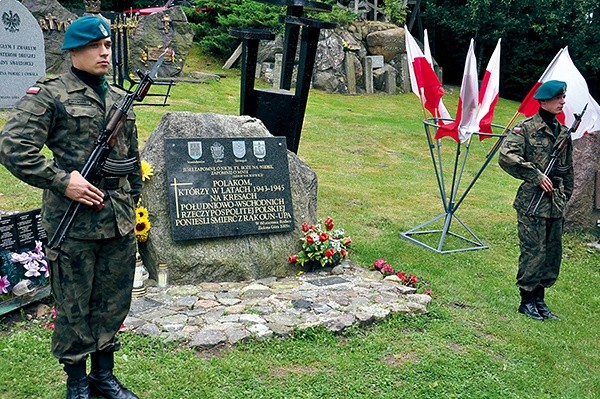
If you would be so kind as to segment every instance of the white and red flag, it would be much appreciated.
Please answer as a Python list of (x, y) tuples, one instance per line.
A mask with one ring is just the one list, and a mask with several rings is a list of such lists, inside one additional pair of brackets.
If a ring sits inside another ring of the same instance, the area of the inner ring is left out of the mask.
[[(482, 81), (479, 93), (479, 108), (477, 114), (477, 120), (479, 127), (479, 132), (486, 133), (492, 133), (491, 125), (493, 118), (494, 110), (499, 98), (499, 92), (501, 39), (499, 39), (486, 68)], [(480, 135), (480, 141), (491, 136)]]
[[(440, 98), (438, 109), (439, 116), (442, 120), (438, 121), (438, 124), (444, 124), (449, 122), (447, 121), (452, 119), (452, 118), (447, 109), (444, 103), (442, 98)], [(430, 65), (434, 69), (433, 59), (430, 48), (427, 29), (424, 29), (424, 55)]]
[(412, 91), (420, 98), (425, 108), (436, 118), (440, 117), (439, 108), (439, 104), (444, 92), (442, 85), (434, 71), (432, 66), (428, 61), (406, 26), (405, 27), (405, 38), (411, 84)]
[(539, 102), (533, 98), (538, 88), (544, 83), (551, 80), (559, 80), (567, 83), (566, 102), (561, 113), (556, 117), (560, 122), (569, 127), (572, 125), (575, 119), (573, 114), (580, 114), (587, 103), (588, 105), (579, 127), (576, 131), (572, 133), (572, 139), (581, 138), (584, 134), (600, 130), (600, 106), (590, 94), (586, 81), (573, 63), (568, 51), (568, 46), (559, 51), (542, 75), (529, 92), (519, 107), (518, 111), (528, 117), (537, 113), (539, 109)]
[(477, 113), (479, 98), (477, 67), (476, 59), (474, 51), (474, 42), (472, 38), (466, 58), (456, 117), (454, 122), (438, 127), (435, 137), (437, 139), (446, 136), (450, 136), (456, 141), (460, 143), (467, 141), (471, 137), (472, 133), (479, 131), (479, 125), (477, 119)]

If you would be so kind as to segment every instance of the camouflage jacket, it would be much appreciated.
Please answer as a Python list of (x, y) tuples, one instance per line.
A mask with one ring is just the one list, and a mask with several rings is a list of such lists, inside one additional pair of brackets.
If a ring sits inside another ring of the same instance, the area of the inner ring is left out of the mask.
[[(121, 99), (122, 95), (109, 86), (106, 96), (105, 107), (95, 91), (70, 71), (57, 77), (40, 80), (16, 105), (0, 134), (0, 161), (16, 177), (33, 186), (43, 189), (42, 224), (51, 237), (71, 200), (64, 195), (70, 178), (69, 173), (75, 170), (81, 171), (94, 146), (97, 137), (105, 125), (107, 115), (114, 103)], [(114, 238), (117, 234), (124, 235), (133, 231), (135, 223), (135, 204), (141, 189), (141, 172), (136, 172), (120, 179), (119, 186), (109, 190), (100, 189), (105, 193), (105, 208), (98, 213), (88, 206), (81, 207), (68, 236), (82, 239)], [(135, 116), (133, 112), (128, 115), (126, 126), (109, 155), (109, 159), (120, 160), (135, 157), (139, 159), (137, 133), (135, 125)], [(45, 145), (52, 153), (54, 158), (47, 158), (40, 152)]]
[(573, 150), (571, 138), (566, 127), (560, 124), (560, 133), (556, 139), (551, 130), (538, 114), (526, 119), (514, 127), (506, 137), (500, 149), (499, 164), (504, 170), (512, 176), (523, 181), (517, 192), (513, 207), (519, 212), (525, 213), (533, 197), (541, 191), (540, 185), (544, 173), (550, 161), (553, 149), (564, 140), (568, 140), (566, 148), (555, 164), (554, 168), (550, 175), (554, 188), (552, 195), (544, 195), (536, 213), (537, 217), (554, 218), (563, 217), (565, 206), (573, 191), (574, 182), (573, 161)]

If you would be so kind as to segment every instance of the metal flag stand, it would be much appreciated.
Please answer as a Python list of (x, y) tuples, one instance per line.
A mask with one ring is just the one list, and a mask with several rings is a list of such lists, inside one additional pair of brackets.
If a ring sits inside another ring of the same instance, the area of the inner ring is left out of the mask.
[[(494, 124), (493, 128), (502, 129), (502, 134), (476, 132), (472, 134), (481, 137), (497, 137), (497, 140), (472, 180), (459, 198), (459, 189), (467, 161), (470, 149), (471, 138), (464, 143), (456, 143), (456, 149), (454, 158), (450, 190), (447, 196), (442, 159), (442, 142), (438, 139), (434, 139), (438, 126), (438, 121), (453, 122), (449, 119), (430, 118), (423, 121), (429, 149), (433, 163), (444, 212), (436, 217), (400, 234), (401, 237), (426, 248), (441, 254), (489, 248), (477, 236), (456, 214), (460, 206), (487, 166), (494, 157), (506, 135), (506, 127)], [(459, 248), (448, 249), (444, 247), (449, 237), (453, 238)], [(454, 220), (466, 231), (461, 234), (451, 230)], [(416, 239), (424, 236), (437, 237), (437, 246), (430, 245), (432, 240), (427, 241)], [(443, 228), (436, 228), (435, 223), (443, 220)], [(512, 124), (517, 114), (515, 115), (508, 126)], [(463, 145), (465, 149), (461, 155)]]

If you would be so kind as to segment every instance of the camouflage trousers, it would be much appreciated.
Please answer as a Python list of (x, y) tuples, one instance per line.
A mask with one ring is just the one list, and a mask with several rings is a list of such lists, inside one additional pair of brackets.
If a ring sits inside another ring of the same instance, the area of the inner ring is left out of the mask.
[(75, 364), (85, 360), (89, 354), (100, 350), (110, 352), (118, 350), (120, 346), (116, 334), (126, 317), (131, 303), (131, 296), (135, 267), (136, 240), (133, 233), (126, 236), (100, 240), (78, 240), (67, 238), (62, 245), (60, 254), (55, 252), (49, 254), (52, 292), (55, 300), (56, 312), (55, 327), (52, 339), (52, 351), (62, 364)]
[(520, 241), (520, 254), (516, 285), (524, 290), (531, 291), (540, 286), (547, 288), (553, 285), (558, 278), (562, 255), (562, 237), (564, 222), (564, 218), (546, 218), (532, 217), (519, 212), (517, 216), (518, 224), (518, 234)]

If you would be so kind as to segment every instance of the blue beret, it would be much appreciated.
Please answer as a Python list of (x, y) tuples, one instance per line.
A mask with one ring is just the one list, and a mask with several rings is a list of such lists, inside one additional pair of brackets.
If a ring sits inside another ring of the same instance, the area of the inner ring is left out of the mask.
[(62, 50), (69, 50), (82, 47), (92, 42), (106, 38), (111, 36), (109, 24), (102, 17), (88, 15), (75, 20), (66, 30), (62, 47)]
[(549, 100), (555, 97), (566, 93), (567, 85), (565, 82), (556, 80), (551, 80), (542, 84), (537, 90), (534, 95), (534, 99), (539, 100)]

